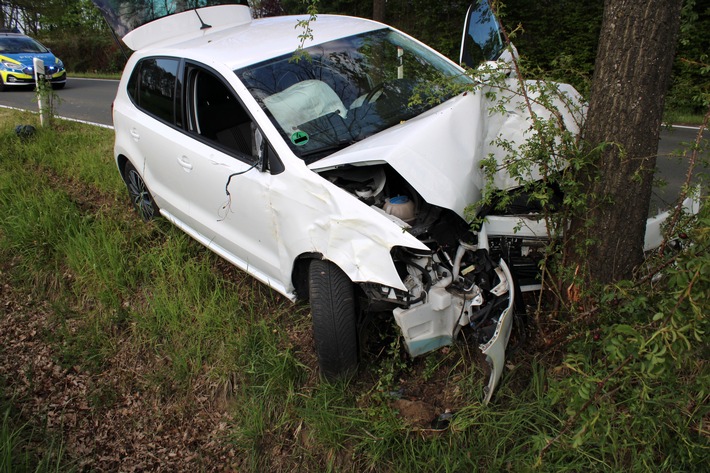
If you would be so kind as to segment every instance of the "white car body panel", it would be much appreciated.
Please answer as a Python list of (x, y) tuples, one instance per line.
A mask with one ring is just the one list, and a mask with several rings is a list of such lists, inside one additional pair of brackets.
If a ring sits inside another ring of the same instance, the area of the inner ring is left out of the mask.
[[(431, 204), (451, 209), (463, 218), (465, 208), (480, 199), (485, 182), (480, 166), (481, 160), (492, 154), (497, 158), (499, 170), (494, 177), (494, 185), (500, 189), (511, 189), (521, 185), (507, 173), (506, 151), (492, 143), (500, 135), (516, 146), (520, 146), (528, 139), (531, 132), (530, 115), (519, 94), (503, 91), (497, 92), (501, 100), (508, 100), (509, 110), (507, 114), (489, 113), (493, 105), (485, 96), (487, 90), (483, 88), (454, 98), (417, 117), (318, 161), (310, 166), (313, 170), (322, 170), (348, 164), (368, 164), (382, 161), (391, 165)], [(555, 103), (569, 131), (578, 132), (584, 108), (574, 111), (569, 110), (559, 98)], [(569, 85), (560, 85), (560, 91), (574, 103), (582, 103), (579, 94)], [(547, 118), (551, 113), (536, 103), (532, 111), (540, 118)], [(528, 178), (533, 180), (542, 177), (538, 168), (532, 168)], [(510, 90), (515, 90), (519, 84), (515, 81), (508, 84)]]
[(482, 131), (486, 128), (481, 117), (484, 110), (480, 93), (472, 93), (456, 97), (407, 122), (384, 131), (314, 163), (310, 167), (317, 171), (349, 164), (369, 164), (375, 162), (387, 162), (431, 204), (450, 209), (463, 217), (465, 207), (480, 199), (483, 185), (483, 176), (477, 164), (484, 152)]
[(486, 357), (491, 369), (491, 373), (488, 384), (485, 389), (484, 404), (488, 403), (492, 397), (494, 391), (502, 375), (505, 362), (505, 351), (512, 331), (513, 323), (514, 292), (511, 282), (513, 280), (509, 268), (503, 260), (500, 260), (500, 267), (504, 273), (505, 279), (501, 283), (507, 286), (503, 289), (510, 294), (508, 306), (500, 317), (493, 336), (488, 342), (479, 346), (480, 350)]
[[(646, 230), (644, 242), (644, 253), (660, 247), (664, 240), (663, 229), (663, 225), (670, 216), (672, 212), (670, 209), (662, 212), (655, 216), (647, 219)], [(698, 191), (695, 198), (691, 197), (686, 198), (682, 203), (682, 207), (687, 214), (695, 215), (699, 212), (700, 202), (700, 192)]]

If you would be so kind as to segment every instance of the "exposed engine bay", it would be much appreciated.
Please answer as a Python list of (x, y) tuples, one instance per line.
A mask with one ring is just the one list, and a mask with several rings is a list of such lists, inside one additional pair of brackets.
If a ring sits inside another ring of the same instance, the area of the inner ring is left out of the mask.
[(408, 353), (415, 357), (452, 343), (462, 328), (468, 325), (474, 330), (481, 350), (488, 358), (492, 371), (486, 394), (485, 401), (489, 400), (501, 374), (504, 362), (505, 350), (512, 326), (515, 291), (510, 270), (501, 255), (492, 255), (485, 231), (473, 232), (464, 220), (451, 210), (428, 204), (396, 171), (386, 164), (365, 166), (345, 166), (319, 172), (321, 176), (348, 192), (416, 237), (429, 248), (429, 252), (400, 247), (393, 248), (391, 254), (407, 292), (376, 284), (360, 284), (366, 295), (369, 311), (391, 311), (402, 333)]

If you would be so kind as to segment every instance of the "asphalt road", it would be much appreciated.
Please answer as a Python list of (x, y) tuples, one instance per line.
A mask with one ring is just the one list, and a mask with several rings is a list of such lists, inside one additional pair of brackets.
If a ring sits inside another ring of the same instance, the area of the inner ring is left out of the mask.
[[(79, 79), (70, 77), (64, 89), (57, 91), (59, 102), (56, 112), (59, 116), (106, 126), (112, 126), (111, 105), (116, 93), (118, 80)], [(663, 187), (654, 186), (654, 194), (651, 204), (650, 213), (655, 214), (657, 209), (668, 207), (675, 199), (687, 173), (687, 161), (674, 157), (685, 143), (694, 141), (698, 131), (696, 127), (674, 127), (662, 129), (657, 166), (659, 171), (658, 175), (668, 184)], [(0, 93), (0, 105), (23, 109), (36, 110), (37, 106), (35, 93), (30, 89), (23, 88)], [(695, 174), (708, 176), (708, 168), (699, 168)]]
[[(675, 200), (681, 187), (685, 183), (688, 167), (688, 158), (681, 158), (683, 150), (688, 148), (687, 144), (695, 142), (699, 129), (695, 127), (674, 126), (662, 129), (658, 152), (657, 165), (657, 176), (665, 182), (665, 186), (654, 186), (650, 209), (650, 214), (656, 214), (658, 209), (667, 209)], [(703, 194), (707, 195), (707, 180), (710, 176), (710, 169), (702, 166), (696, 166), (692, 184), (699, 184), (702, 176), (705, 178)], [(710, 155), (710, 150), (706, 149), (704, 155), (707, 162)], [(703, 137), (707, 140), (710, 136), (710, 132), (706, 130)]]
[[(107, 126), (112, 126), (111, 104), (116, 94), (118, 80), (79, 79), (70, 77), (67, 81), (65, 88), (55, 91), (59, 101), (56, 109), (59, 116), (85, 121)], [(31, 88), (24, 87), (16, 89), (8, 87), (6, 91), (0, 93), (0, 104), (16, 108), (34, 110), (38, 109), (35, 93)]]

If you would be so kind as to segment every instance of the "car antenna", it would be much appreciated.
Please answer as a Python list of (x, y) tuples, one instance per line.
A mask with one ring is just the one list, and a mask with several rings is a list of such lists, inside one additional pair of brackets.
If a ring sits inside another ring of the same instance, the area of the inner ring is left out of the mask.
[(207, 29), (213, 27), (210, 25), (205, 23), (200, 16), (196, 8), (195, 10), (194, 10), (197, 16), (201, 23), (201, 30)]

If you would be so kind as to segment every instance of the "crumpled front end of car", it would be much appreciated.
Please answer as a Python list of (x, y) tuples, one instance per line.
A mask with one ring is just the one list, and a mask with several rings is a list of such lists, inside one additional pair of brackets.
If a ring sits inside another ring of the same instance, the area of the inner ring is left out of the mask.
[(393, 306), (393, 315), (401, 331), (407, 351), (413, 358), (453, 343), (462, 328), (470, 326), (475, 333), (480, 350), (486, 357), (491, 369), (490, 379), (486, 388), (484, 402), (488, 403), (501, 377), (505, 360), (505, 351), (512, 328), (515, 299), (514, 282), (509, 268), (503, 259), (494, 262), (487, 248), (477, 244), (460, 241), (454, 253), (441, 248), (428, 255), (417, 254), (399, 247), (393, 252), (397, 264), (407, 269), (404, 282), (408, 290), (404, 292), (381, 286), (371, 285), (366, 287), (368, 297), (375, 303)]

